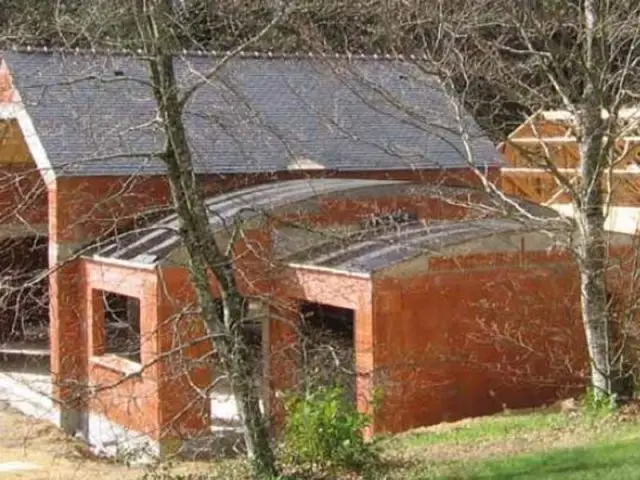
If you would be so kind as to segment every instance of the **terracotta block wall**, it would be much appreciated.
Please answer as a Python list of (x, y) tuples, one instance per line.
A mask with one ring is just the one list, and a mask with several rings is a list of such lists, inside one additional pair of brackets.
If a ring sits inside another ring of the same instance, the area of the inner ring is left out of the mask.
[(572, 262), (546, 263), (539, 257), (526, 264), (519, 255), (486, 262), (487, 258), (432, 259), (429, 274), (399, 279), (378, 279), (374, 285), (376, 387), (383, 389), (384, 401), (376, 416), (376, 431), (396, 432), (414, 427), (496, 412), (505, 406), (513, 408), (533, 406), (556, 400), (558, 396), (582, 387), (586, 364), (584, 338), (580, 321), (578, 277)]
[(49, 276), (50, 313), (50, 365), (53, 387), (53, 395), (60, 403), (60, 424), (71, 432), (75, 432), (79, 428), (77, 411), (84, 409), (84, 386), (86, 382), (87, 351), (86, 346), (86, 332), (83, 321), (86, 316), (86, 306), (82, 301), (83, 278), (81, 266), (79, 261), (74, 261), (51, 272)]
[[(85, 339), (86, 364), (78, 369), (86, 371), (86, 383), (90, 386), (81, 408), (101, 415), (126, 428), (149, 435), (153, 439), (165, 441), (204, 431), (208, 425), (208, 404), (192, 386), (208, 386), (207, 372), (185, 363), (184, 357), (200, 356), (203, 352), (202, 345), (187, 345), (182, 351), (174, 350), (176, 333), (189, 340), (203, 333), (190, 331), (200, 324), (187, 317), (180, 320), (173, 316), (179, 312), (180, 295), (192, 295), (188, 290), (178, 288), (185, 280), (183, 271), (167, 271), (159, 282), (156, 270), (143, 270), (103, 264), (86, 260), (82, 263), (84, 276), (84, 288), (82, 295), (86, 310), (85, 315), (88, 334)], [(138, 298), (140, 303), (141, 368), (137, 374), (131, 371), (132, 362), (112, 355), (104, 356), (104, 316), (102, 291)], [(165, 289), (169, 284), (175, 293), (175, 298), (168, 300)]]
[[(79, 261), (73, 259), (72, 254), (82, 245), (107, 233), (123, 231), (131, 227), (136, 214), (164, 207), (170, 203), (170, 193), (166, 180), (161, 177), (141, 177), (129, 178), (107, 177), (61, 178), (49, 186), (48, 197), (50, 262), (58, 266), (50, 277), (51, 302), (50, 307), (52, 362), (52, 371), (56, 387), (54, 393), (64, 406), (83, 408), (68, 385), (73, 385), (76, 390), (101, 368), (93, 366), (89, 372), (86, 349), (77, 347), (77, 339), (87, 339), (83, 324), (87, 314), (78, 304), (82, 282), (82, 268)], [(357, 172), (341, 173), (340, 177), (412, 179), (432, 183), (477, 184), (474, 174), (467, 171), (430, 172), (410, 171), (393, 172)], [(305, 172), (293, 172), (288, 174), (218, 177), (203, 178), (208, 192), (213, 193), (266, 181), (315, 175), (330, 176), (337, 175), (331, 171), (309, 174)], [(69, 420), (67, 430), (72, 430), (78, 426)], [(176, 412), (163, 412), (165, 418), (171, 417)], [(327, 213), (335, 212), (331, 205), (327, 205)], [(166, 394), (177, 391), (167, 386)], [(193, 419), (193, 426), (199, 421)]]
[[(370, 287), (369, 280), (335, 273), (302, 269), (289, 271), (288, 278), (279, 283), (280, 295), (354, 309), (356, 321), (355, 338), (359, 410), (374, 413), (374, 423), (369, 433), (396, 432), (415, 427), (501, 411), (504, 407), (515, 408), (535, 406), (584, 391), (588, 374), (586, 349), (580, 314), (578, 273), (572, 258), (564, 251), (523, 251), (512, 253), (491, 253), (430, 259), (423, 272), (401, 277), (378, 277)], [(282, 356), (288, 345), (295, 345), (299, 338), (287, 325), (295, 325), (295, 314), (288, 313), (289, 324), (272, 325), (270, 332), (272, 389), (293, 388), (296, 359)], [(612, 247), (609, 281), (610, 290), (628, 295), (633, 247)], [(373, 405), (369, 400), (378, 390), (382, 395), (382, 403)]]
[(139, 177), (135, 178), (111, 177), (69, 177), (58, 179), (49, 188), (50, 236), (52, 242), (61, 243), (78, 244), (89, 241), (114, 230), (130, 225), (136, 215), (151, 209), (169, 205), (169, 188), (163, 177)]
[(279, 279), (274, 291), (275, 307), (270, 321), (269, 340), (269, 382), (271, 409), (274, 414), (273, 420), (276, 431), (282, 426), (282, 397), (275, 397), (276, 392), (284, 393), (299, 386), (296, 378), (301, 359), (300, 341), (297, 328), (301, 320), (300, 313), (297, 309), (300, 301), (312, 302), (349, 309), (354, 312), (354, 343), (356, 375), (356, 400), (359, 411), (372, 414), (373, 375), (374, 355), (373, 345), (374, 331), (371, 300), (372, 296), (370, 279), (335, 273), (302, 268), (300, 269), (287, 269)]
[(158, 414), (160, 401), (159, 386), (153, 380), (140, 377), (132, 377), (122, 382), (123, 373), (115, 369), (110, 369), (96, 363), (90, 363), (89, 368), (89, 383), (96, 386), (96, 391), (89, 396), (87, 408), (92, 413), (103, 415), (112, 422), (133, 431), (143, 433), (156, 440), (160, 439), (164, 431)]
[(171, 438), (181, 438), (207, 432), (210, 425), (210, 404), (206, 397), (207, 388), (211, 386), (214, 375), (214, 367), (211, 355), (212, 347), (204, 323), (198, 315), (195, 294), (191, 286), (190, 279), (186, 270), (178, 267), (166, 267), (159, 270), (158, 297), (158, 354), (161, 358), (158, 363), (157, 378), (160, 386), (159, 393), (161, 401), (159, 408), (160, 422), (163, 428), (163, 436)]
[[(76, 243), (90, 240), (120, 227), (128, 226), (137, 214), (165, 208), (170, 205), (170, 193), (168, 183), (164, 177), (140, 177), (69, 177), (57, 179), (54, 185), (49, 186), (49, 212), (51, 216), (51, 235), (55, 242), (65, 242)], [(212, 195), (235, 189), (267, 182), (299, 178), (330, 177), (409, 180), (424, 183), (446, 185), (479, 186), (480, 182), (472, 171), (462, 170), (430, 171), (356, 172), (288, 172), (269, 174), (207, 176), (201, 177), (207, 193)], [(487, 173), (492, 178), (498, 178), (499, 172), (496, 168)]]
[(89, 381), (86, 322), (89, 313), (78, 305), (86, 306), (83, 302), (86, 285), (82, 262), (74, 256), (80, 247), (103, 234), (132, 225), (133, 215), (167, 202), (168, 194), (166, 183), (163, 178), (122, 178), (100, 177), (96, 178), (66, 178), (58, 179), (48, 186), (49, 232), (49, 262), (53, 270), (49, 277), (50, 293), (49, 316), (50, 320), (51, 369), (54, 382), (54, 397), (60, 401), (61, 413), (60, 424), (66, 431), (73, 432), (80, 428), (78, 410), (87, 409), (85, 394), (79, 406), (69, 390), (61, 387), (67, 383), (75, 384), (77, 389)]
[(104, 357), (104, 312), (102, 291), (137, 298), (140, 304), (141, 354), (144, 364), (148, 364), (157, 351), (154, 343), (157, 303), (155, 274), (152, 272), (101, 265), (88, 261), (82, 263), (84, 278), (84, 288), (81, 294), (82, 300), (86, 307), (86, 332), (84, 346), (86, 353), (86, 363), (83, 368), (87, 373), (86, 381), (91, 389), (87, 399), (89, 411), (101, 414), (112, 421), (137, 431), (146, 433), (158, 439), (160, 429), (157, 406), (159, 401), (158, 386), (155, 376), (156, 365), (143, 370), (139, 374), (125, 378), (127, 371), (119, 368), (115, 358)]
[(276, 433), (284, 423), (284, 395), (297, 386), (299, 381), (298, 370), (300, 364), (299, 333), (298, 335), (301, 320), (300, 316), (299, 303), (291, 299), (287, 301), (280, 299), (269, 306), (268, 332), (266, 341), (268, 341), (265, 377), (267, 389), (267, 410), (271, 418), (273, 428)]

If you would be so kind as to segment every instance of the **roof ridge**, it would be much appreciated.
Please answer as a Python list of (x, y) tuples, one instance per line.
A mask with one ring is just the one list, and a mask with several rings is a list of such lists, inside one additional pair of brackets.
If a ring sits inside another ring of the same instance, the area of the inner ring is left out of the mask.
[[(395, 61), (407, 61), (428, 60), (427, 55), (379, 53), (339, 53), (306, 51), (290, 52), (278, 51), (242, 51), (237, 53), (227, 50), (197, 50), (186, 49), (172, 53), (175, 56), (222, 58), (235, 55), (241, 58), (252, 58), (264, 60), (275, 59), (308, 59), (317, 58), (343, 60)], [(63, 53), (77, 55), (100, 55), (129, 56), (142, 55), (142, 50), (97, 48), (78, 48), (23, 45), (11, 45), (0, 50), (21, 53)]]

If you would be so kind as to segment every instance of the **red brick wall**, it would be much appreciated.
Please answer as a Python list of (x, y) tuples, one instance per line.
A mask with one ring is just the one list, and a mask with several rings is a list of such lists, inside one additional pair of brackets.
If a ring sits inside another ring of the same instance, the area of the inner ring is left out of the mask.
[(158, 343), (159, 353), (173, 351), (172, 355), (161, 358), (158, 364), (157, 378), (161, 386), (159, 391), (162, 401), (159, 406), (159, 414), (164, 437), (178, 438), (188, 433), (207, 431), (210, 424), (210, 404), (203, 396), (206, 388), (210, 387), (213, 376), (213, 368), (210, 363), (211, 344), (203, 322), (197, 314), (194, 294), (186, 269), (174, 267), (167, 267), (159, 270), (158, 297)]
[[(84, 396), (78, 387), (83, 385), (87, 379), (87, 364), (88, 360), (87, 343), (87, 330), (86, 325), (89, 314), (84, 294), (85, 282), (85, 276), (80, 260), (67, 263), (64, 267), (53, 270), (49, 276), (50, 313), (49, 317), (50, 325), (50, 365), (53, 387), (53, 397), (60, 402), (62, 411), (86, 408)], [(78, 425), (73, 425), (74, 430)]]
[(582, 386), (585, 363), (585, 347), (579, 312), (578, 277), (572, 263), (545, 263), (537, 253), (529, 264), (522, 264), (520, 255), (487, 258), (432, 259), (429, 266), (430, 273), (399, 279), (378, 279), (374, 286), (376, 386), (383, 389), (384, 403), (376, 418), (376, 425), (385, 431), (394, 432), (413, 427), (495, 412), (507, 407), (528, 407), (554, 400), (569, 388)]
[[(583, 388), (587, 372), (584, 339), (579, 313), (578, 276), (574, 265), (564, 252), (535, 252), (495, 253), (430, 259), (427, 272), (401, 278), (375, 278), (372, 291), (369, 279), (303, 269), (281, 271), (277, 282), (266, 283), (259, 287), (272, 301), (272, 321), (270, 325), (270, 393), (296, 386), (296, 344), (297, 301), (305, 300), (354, 309), (358, 405), (361, 411), (372, 412), (371, 397), (379, 388), (384, 399), (375, 412), (372, 432), (393, 432), (432, 423), (499, 411), (505, 406), (513, 408), (539, 405)], [(150, 432), (150, 424), (174, 437), (189, 431), (205, 430), (208, 419), (208, 405), (193, 403), (195, 391), (187, 379), (204, 388), (212, 377), (208, 368), (186, 369), (182, 355), (178, 361), (162, 360), (137, 379), (133, 379), (104, 392), (91, 402), (91, 410), (104, 412), (111, 419), (130, 428)], [(176, 329), (184, 343), (205, 333), (199, 320), (189, 315), (176, 324), (174, 315), (195, 300), (185, 270), (169, 266), (161, 271), (158, 293), (158, 340), (156, 354), (176, 347)], [(111, 287), (92, 280), (92, 287), (132, 293), (139, 287), (114, 274)], [(89, 376), (92, 382), (106, 384), (114, 381), (114, 372), (92, 364)], [(182, 354), (188, 359), (202, 358), (210, 349), (207, 341), (184, 348)], [(260, 265), (244, 256), (239, 278), (254, 276)], [(612, 288), (625, 289), (623, 269), (613, 269)], [(281, 418), (281, 403), (271, 396), (272, 413)], [(240, 281), (243, 294), (257, 293), (254, 285)], [(612, 253), (618, 259), (630, 252), (627, 247)], [(140, 282), (147, 272), (131, 275), (131, 282)], [(135, 411), (131, 398), (137, 398), (140, 411)], [(245, 245), (239, 245), (238, 254), (246, 254)]]
[[(86, 352), (80, 359), (87, 363), (77, 368), (86, 372), (88, 384), (97, 389), (89, 398), (89, 410), (102, 414), (112, 421), (137, 431), (146, 433), (158, 439), (160, 425), (157, 411), (158, 395), (158, 384), (154, 374), (157, 367), (149, 363), (154, 357), (158, 349), (155, 345), (155, 331), (157, 303), (155, 272), (131, 269), (106, 265), (99, 265), (94, 262), (82, 261), (84, 281), (84, 287), (79, 294), (81, 303), (86, 304), (86, 333), (82, 347), (76, 340), (75, 347)], [(140, 299), (140, 318), (143, 364), (152, 365), (137, 376), (123, 379), (123, 372), (118, 370), (115, 365), (111, 369), (108, 362), (98, 363), (93, 356), (103, 353), (103, 313), (102, 298), (99, 291), (111, 292)]]
[[(270, 385), (272, 392), (295, 387), (296, 349), (288, 348), (296, 342), (297, 302), (303, 300), (354, 309), (356, 324), (355, 334), (358, 405), (361, 411), (372, 411), (370, 400), (376, 388), (382, 388), (383, 402), (375, 413), (374, 432), (396, 431), (427, 424), (498, 411), (504, 407), (527, 407), (555, 400), (558, 395), (583, 387), (586, 372), (585, 347), (579, 312), (578, 275), (572, 260), (563, 252), (492, 253), (430, 259), (427, 270), (402, 278), (377, 278), (372, 291), (369, 279), (307, 269), (271, 269), (264, 264), (269, 236), (261, 231), (249, 231), (245, 240), (236, 245), (238, 279), (243, 295), (260, 293), (270, 296), (273, 320), (270, 325)], [(176, 364), (168, 359), (160, 361), (141, 376), (109, 390), (90, 403), (93, 411), (104, 411), (104, 405), (111, 405), (107, 416), (135, 430), (157, 422), (158, 429), (176, 436), (186, 431), (205, 430), (208, 419), (207, 404), (194, 402), (194, 390), (188, 379), (204, 388), (212, 377), (209, 368), (185, 368), (184, 359), (198, 359), (210, 351), (207, 341), (184, 348)], [(195, 301), (186, 271), (175, 267), (162, 268), (155, 296), (157, 304), (157, 344), (147, 358), (176, 346), (178, 330), (182, 344), (205, 333), (201, 322), (191, 314), (176, 323), (174, 315)], [(97, 280), (94, 273), (85, 289), (99, 288), (131, 295), (149, 272), (128, 270), (130, 277), (124, 276), (122, 267), (101, 267)], [(113, 380), (113, 372), (93, 364), (89, 379), (103, 384)], [(156, 400), (146, 402), (137, 415), (128, 399), (153, 394)], [(614, 289), (624, 289), (624, 269), (615, 269), (612, 276)], [(272, 412), (278, 417), (281, 412), (279, 402), (272, 396)], [(631, 249), (623, 247), (611, 255), (621, 259)], [(106, 285), (104, 272), (114, 272)], [(123, 399), (121, 408), (114, 399)], [(212, 278), (212, 291), (218, 289)]]
[[(50, 188), (49, 205), (51, 237), (58, 242), (79, 242), (94, 238), (116, 227), (130, 224), (133, 216), (154, 208), (166, 206), (170, 203), (170, 192), (165, 177), (141, 177), (75, 177), (59, 178)], [(203, 179), (207, 193), (212, 194), (266, 182), (298, 178), (326, 177), (413, 180), (417, 182), (456, 185), (479, 185), (479, 181), (472, 172), (462, 169), (445, 171), (346, 172), (285, 172), (276, 174), (211, 176)], [(492, 170), (489, 175), (496, 178), (500, 173), (496, 170)]]
[(155, 207), (161, 207), (169, 202), (169, 191), (165, 179), (161, 177), (140, 177), (136, 178), (104, 177), (87, 178), (81, 177), (68, 177), (55, 180), (49, 191), (50, 235), (51, 240), (57, 243), (69, 243), (86, 242), (114, 229), (131, 223), (135, 215)]
[[(133, 215), (169, 202), (169, 189), (163, 178), (137, 178), (128, 180), (119, 178), (95, 178), (89, 182), (85, 178), (59, 178), (50, 191), (50, 233), (53, 244), (71, 245), (94, 238), (116, 227), (129, 225)], [(51, 274), (52, 371), (58, 379), (81, 383), (85, 379), (100, 386), (114, 379), (114, 370), (88, 360), (89, 353), (85, 347), (78, 348), (79, 338), (85, 346), (91, 344), (83, 326), (86, 318), (94, 313), (86, 309), (92, 287), (133, 296), (138, 291), (133, 283), (143, 281), (148, 272), (129, 272), (130, 277), (124, 277), (119, 267), (100, 265), (101, 277), (98, 279), (92, 269), (97, 268), (92, 261), (75, 261)], [(184, 376), (184, 367), (178, 373), (170, 362), (160, 361), (140, 377), (129, 379), (112, 389), (102, 389), (96, 398), (92, 399), (89, 408), (107, 414), (112, 420), (140, 431), (153, 430), (153, 424), (161, 430), (178, 423), (187, 429), (198, 429), (208, 417), (206, 406), (194, 408), (180, 422), (173, 422), (193, 398), (182, 394), (194, 389), (189, 385), (189, 378), (204, 386), (212, 373), (201, 368), (190, 373), (191, 377)], [(158, 343), (156, 352), (169, 350), (174, 339), (173, 322), (165, 323), (171, 331), (163, 329), (163, 321), (193, 299), (184, 270), (164, 269), (156, 292)], [(260, 232), (246, 233), (251, 248), (242, 243), (236, 246), (236, 256), (239, 258), (238, 271), (244, 273), (238, 278), (244, 294), (255, 293), (256, 290), (271, 291), (272, 286), (260, 250), (270, 236)], [(382, 200), (365, 206), (346, 201), (337, 215), (336, 205), (328, 202), (316, 220), (333, 221), (342, 215), (354, 219), (364, 211), (377, 212), (379, 208), (396, 208), (410, 202), (408, 198)], [(274, 178), (256, 177), (231, 177), (216, 183), (210, 178), (209, 190), (223, 190)], [(435, 204), (428, 200), (423, 206), (426, 217), (459, 216), (459, 210)], [(146, 408), (123, 399), (154, 395), (163, 401), (150, 401), (148, 408), (156, 409), (156, 413), (147, 413)], [(297, 278), (295, 283), (303, 289), (302, 295), (314, 298), (312, 282)], [(187, 348), (185, 354), (193, 357), (201, 356), (208, 347)], [(395, 178), (420, 178), (423, 172), (396, 172)], [(72, 390), (59, 387), (58, 397), (69, 402)], [(422, 177), (426, 181), (443, 180), (433, 173)], [(362, 381), (358, 391), (368, 390), (370, 378)], [(386, 174), (353, 174), (348, 176), (385, 177)], [(277, 292), (288, 299), (296, 295), (294, 291)], [(115, 272), (109, 282), (103, 278), (105, 272)], [(367, 312), (368, 305), (358, 306), (359, 315)], [(348, 292), (344, 280), (340, 281), (341, 292)], [(336, 302), (336, 296), (327, 297), (325, 303)], [(266, 282), (256, 282), (256, 271)], [(118, 398), (123, 400), (123, 408), (117, 406)], [(191, 325), (200, 323), (192, 319), (187, 321)], [(134, 408), (144, 408), (144, 413)]]
[(318, 303), (350, 309), (354, 311), (354, 337), (356, 376), (356, 401), (358, 409), (363, 412), (372, 413), (373, 376), (374, 356), (373, 341), (375, 334), (373, 321), (371, 284), (369, 279), (336, 273), (301, 268), (286, 270), (275, 287), (274, 300), (274, 316), (270, 325), (269, 368), (270, 375), (268, 379), (271, 392), (271, 407), (276, 415), (276, 426), (281, 425), (282, 402), (273, 396), (274, 391), (285, 391), (296, 386), (295, 365), (299, 365), (300, 357), (299, 339), (296, 325), (300, 321), (299, 312), (295, 311), (296, 302), (305, 301)]
[[(97, 391), (89, 397), (88, 410), (102, 414), (114, 422), (133, 430), (145, 433), (156, 439), (176, 438), (190, 431), (203, 431), (208, 424), (208, 403), (199, 396), (193, 385), (204, 387), (208, 385), (210, 376), (206, 370), (186, 363), (184, 357), (199, 358), (208, 351), (208, 344), (188, 345), (188, 341), (203, 335), (202, 324), (191, 316), (178, 320), (175, 316), (192, 298), (191, 290), (185, 282), (185, 270), (167, 269), (159, 279), (156, 270), (143, 270), (103, 264), (86, 260), (82, 262), (85, 278), (82, 296), (87, 309), (88, 334), (85, 338), (85, 348), (89, 350), (88, 365), (78, 369), (88, 371), (87, 380)], [(142, 373), (124, 379), (126, 372), (116, 358), (95, 356), (101, 354), (101, 334), (104, 328), (101, 298), (95, 294), (96, 289), (138, 298), (141, 306), (140, 322)], [(187, 345), (180, 351), (171, 352), (179, 345)], [(184, 344), (176, 342), (178, 335)], [(170, 298), (167, 291), (173, 292)]]
[(135, 377), (122, 381), (122, 372), (93, 363), (89, 367), (89, 376), (91, 383), (100, 388), (99, 393), (92, 394), (89, 399), (89, 410), (94, 413), (103, 415), (111, 421), (128, 429), (145, 434), (154, 439), (159, 439), (162, 432), (158, 415), (160, 397), (158, 393), (158, 385), (151, 380), (138, 377)]

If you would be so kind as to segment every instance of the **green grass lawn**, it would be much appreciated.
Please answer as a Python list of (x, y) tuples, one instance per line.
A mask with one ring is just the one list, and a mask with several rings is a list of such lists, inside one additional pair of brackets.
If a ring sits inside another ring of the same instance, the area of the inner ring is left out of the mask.
[[(373, 480), (433, 480), (452, 479), (541, 480), (580, 479), (615, 480), (640, 479), (640, 408), (633, 414), (581, 412), (570, 414), (554, 412), (519, 413), (515, 412), (436, 426), (387, 438), (380, 443), (386, 461), (381, 472), (371, 472), (365, 477), (338, 474), (301, 476), (296, 474), (285, 478), (323, 480), (367, 478)], [(225, 480), (249, 479), (247, 467), (241, 458), (224, 462), (211, 462), (207, 478), (221, 478)], [(167, 479), (175, 477), (147, 477)]]
[(559, 413), (544, 414), (540, 412), (526, 415), (497, 415), (479, 419), (475, 423), (463, 424), (457, 428), (441, 431), (436, 431), (429, 433), (412, 433), (400, 436), (395, 440), (400, 448), (413, 448), (437, 444), (456, 443), (457, 444), (503, 438), (507, 436), (534, 431), (539, 432), (566, 428), (576, 422), (567, 415)]
[(393, 479), (494, 479), (498, 480), (515, 479), (640, 479), (640, 424), (635, 421), (620, 423), (613, 417), (582, 415), (573, 417), (558, 413), (543, 414), (538, 413), (526, 415), (501, 415), (453, 426), (449, 429), (420, 432), (402, 436), (389, 440), (388, 448), (393, 448), (397, 458), (405, 458), (411, 466), (388, 471), (382, 478)]
[[(424, 472), (424, 478), (451, 479), (561, 479), (596, 479), (601, 480), (616, 479), (640, 479), (640, 435), (633, 438), (621, 441), (601, 441), (588, 446), (557, 450), (535, 454), (527, 454), (487, 461), (465, 462), (443, 466), (440, 472)], [(416, 471), (413, 478), (420, 478), (420, 472)]]

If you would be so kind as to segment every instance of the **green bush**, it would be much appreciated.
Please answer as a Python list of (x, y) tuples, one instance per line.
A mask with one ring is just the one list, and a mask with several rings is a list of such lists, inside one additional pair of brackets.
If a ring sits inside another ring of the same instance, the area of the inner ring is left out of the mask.
[(286, 424), (284, 440), (284, 450), (287, 460), (293, 464), (305, 468), (344, 468), (362, 471), (379, 462), (379, 452), (375, 443), (365, 441), (362, 430), (370, 423), (368, 416), (358, 412), (354, 404), (346, 398), (342, 386), (316, 388), (302, 396), (294, 396), (286, 402)]
[(582, 402), (585, 412), (596, 416), (609, 414), (615, 411), (617, 408), (616, 396), (605, 394), (597, 395), (592, 386), (587, 391)]

